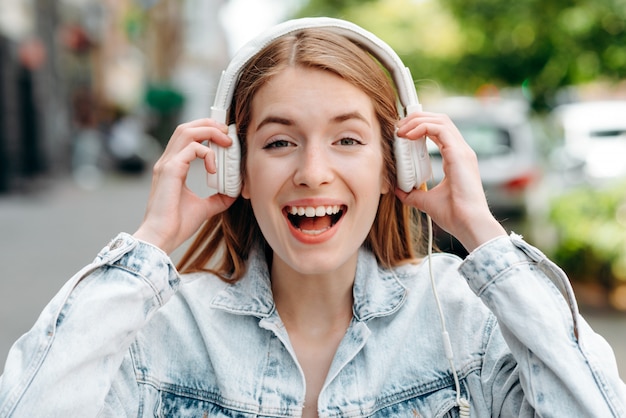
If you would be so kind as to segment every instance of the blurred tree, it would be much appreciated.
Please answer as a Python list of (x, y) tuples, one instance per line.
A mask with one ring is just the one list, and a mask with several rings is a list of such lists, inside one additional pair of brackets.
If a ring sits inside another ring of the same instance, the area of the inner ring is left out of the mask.
[(334, 16), (339, 17), (345, 12), (349, 11), (354, 8), (357, 8), (367, 3), (376, 2), (378, 0), (310, 0), (302, 7), (298, 14), (300, 16)]
[(454, 71), (454, 62), (458, 60), (462, 54), (462, 34), (457, 22), (453, 18), (437, 1), (396, 0), (371, 0), (360, 2), (349, 0), (332, 1), (320, 0), (310, 0), (296, 15), (301, 16), (331, 16), (347, 19), (374, 33), (389, 44), (396, 51), (411, 70), (421, 97), (429, 94), (440, 95), (443, 88), (442, 83), (447, 84)]
[(626, 76), (626, 4), (620, 0), (547, 0), (519, 0), (515, 2), (505, 2), (494, 0), (442, 0), (456, 18), (466, 35), (466, 53), (459, 59), (457, 68), (466, 75), (470, 71), (478, 74), (486, 82), (494, 82), (505, 85), (526, 85), (533, 94), (535, 107), (542, 108), (549, 106), (555, 93), (560, 87), (592, 81), (600, 78), (615, 81)]
[(626, 76), (626, 3), (622, 0), (519, 0), (515, 2), (496, 0), (371, 0), (364, 2), (349, 0), (310, 0), (301, 10), (300, 15), (326, 15), (347, 18), (375, 32), (394, 47), (413, 71), (415, 78), (425, 75), (459, 93), (473, 93), (485, 85), (495, 85), (499, 87), (519, 87), (531, 98), (536, 109), (546, 109), (552, 105), (554, 94), (562, 87), (600, 79), (615, 81)]
[(574, 283), (596, 283), (610, 293), (610, 301), (615, 308), (626, 311), (626, 302), (619, 295), (626, 287), (626, 181), (622, 179), (598, 187), (598, 185), (576, 188), (552, 199), (549, 216), (558, 238), (554, 247), (549, 252), (553, 260), (568, 273)]

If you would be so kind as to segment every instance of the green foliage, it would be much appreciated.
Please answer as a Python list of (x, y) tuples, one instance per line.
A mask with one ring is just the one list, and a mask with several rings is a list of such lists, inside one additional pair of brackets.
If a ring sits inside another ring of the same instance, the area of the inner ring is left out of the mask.
[(298, 17), (315, 16), (324, 16), (341, 17), (345, 12), (359, 7), (368, 3), (374, 2), (377, 0), (311, 0), (304, 5), (298, 13)]
[(358, 2), (347, 0), (340, 1), (312, 0), (298, 14), (298, 16), (312, 16), (323, 15), (347, 19), (371, 31), (384, 40), (396, 51), (411, 70), (422, 96), (424, 89), (435, 89), (435, 93), (440, 93), (442, 82), (450, 78), (446, 76), (453, 66), (449, 60), (455, 61), (461, 55), (462, 35), (454, 18), (436, 1), (394, 0), (371, 0)]
[(544, 107), (550, 103), (550, 97), (561, 87), (591, 81), (599, 78), (618, 79), (626, 76), (626, 4), (621, 0), (579, 0), (573, 3), (568, 0), (519, 0), (515, 2), (505, 2), (494, 0), (442, 0), (468, 33), (481, 32), (489, 35), (482, 38), (480, 47), (462, 57), (460, 67), (477, 71), (488, 80), (505, 85), (518, 85), (526, 81), (533, 92), (537, 106)]
[(618, 282), (626, 282), (626, 181), (621, 181), (607, 187), (599, 188), (588, 187), (577, 189), (554, 199), (551, 206), (550, 219), (557, 231), (558, 243), (554, 251), (553, 258), (570, 276), (573, 280), (586, 281), (598, 281), (610, 288)]
[(350, 19), (376, 33), (396, 49), (411, 68), (416, 78), (429, 78), (459, 93), (473, 93), (487, 83), (502, 87), (523, 87), (531, 97), (537, 110), (549, 108), (553, 102), (553, 97), (559, 88), (600, 79), (616, 81), (626, 76), (626, 2), (621, 0), (519, 0), (512, 2), (500, 0), (339, 0), (310, 0), (299, 15), (325, 15)]

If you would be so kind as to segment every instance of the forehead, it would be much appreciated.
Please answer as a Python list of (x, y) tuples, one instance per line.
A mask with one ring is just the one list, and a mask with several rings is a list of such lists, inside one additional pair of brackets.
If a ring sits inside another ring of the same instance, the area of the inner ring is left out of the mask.
[(290, 66), (283, 69), (270, 78), (256, 93), (251, 103), (253, 111), (260, 110), (265, 106), (276, 106), (282, 103), (292, 106), (305, 105), (310, 106), (317, 103), (319, 107), (342, 106), (347, 108), (354, 107), (363, 107), (373, 112), (374, 108), (372, 99), (368, 94), (357, 86), (330, 71), (313, 68), (307, 68), (300, 66)]

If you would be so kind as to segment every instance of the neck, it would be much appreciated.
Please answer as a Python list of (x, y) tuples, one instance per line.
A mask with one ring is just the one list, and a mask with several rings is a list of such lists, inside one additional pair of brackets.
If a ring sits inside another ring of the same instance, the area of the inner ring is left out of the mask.
[(319, 333), (331, 332), (338, 327), (344, 329), (352, 318), (353, 295), (352, 291), (356, 267), (356, 261), (330, 273), (311, 275), (303, 275), (289, 268), (277, 260), (272, 263), (272, 289), (276, 306), (283, 322), (289, 331), (293, 331)]

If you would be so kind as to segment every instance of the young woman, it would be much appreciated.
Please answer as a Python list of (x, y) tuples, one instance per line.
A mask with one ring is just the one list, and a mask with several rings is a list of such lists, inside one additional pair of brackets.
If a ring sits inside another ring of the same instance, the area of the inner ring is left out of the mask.
[[(201, 143), (207, 140), (226, 148), (231, 144), (227, 125), (207, 118), (178, 126), (154, 171), (154, 179), (144, 221), (133, 236), (121, 233), (50, 302), (31, 331), (12, 347), (0, 384), (0, 417), (70, 416), (283, 417), (547, 416), (626, 417), (626, 389), (619, 377), (611, 349), (579, 316), (571, 288), (562, 271), (517, 235), (508, 235), (490, 213), (482, 189), (475, 155), (445, 115), (415, 112), (398, 121), (395, 89), (379, 64), (357, 44), (329, 29), (314, 28), (289, 32), (263, 47), (243, 69), (230, 110), (241, 147), (242, 194), (235, 198), (217, 194), (202, 199), (184, 186), (191, 161), (202, 158), (209, 173), (217, 171), (213, 150)], [(394, 134), (413, 141), (428, 135), (441, 150), (446, 178), (431, 190), (397, 190), (392, 144)], [(426, 258), (415, 209), (422, 211), (461, 241), (471, 254), (464, 260), (441, 253)], [(167, 255), (197, 232), (197, 237), (177, 270)], [(431, 287), (430, 274), (436, 279), (437, 295)]]

